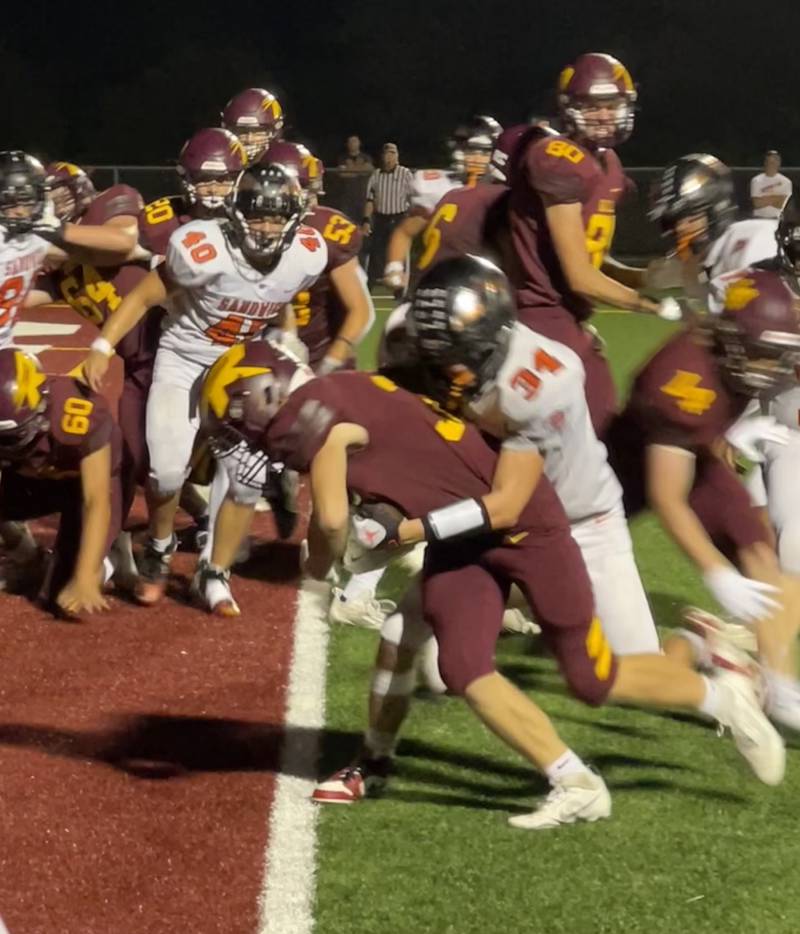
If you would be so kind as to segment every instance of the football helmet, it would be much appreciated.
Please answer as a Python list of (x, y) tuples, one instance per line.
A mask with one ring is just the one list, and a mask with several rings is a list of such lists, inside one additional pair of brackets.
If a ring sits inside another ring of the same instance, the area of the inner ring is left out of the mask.
[(750, 268), (726, 287), (722, 314), (713, 317), (710, 326), (715, 351), (727, 382), (732, 390), (741, 395), (753, 396), (786, 388), (797, 381), (796, 368), (800, 362), (800, 322), (796, 298), (777, 272)]
[(492, 152), (496, 141), (502, 132), (502, 126), (493, 117), (486, 115), (476, 115), (456, 129), (449, 143), (451, 154), (451, 172), (465, 180), (482, 176), (487, 171)]
[(294, 143), (283, 140), (273, 140), (264, 152), (259, 161), (263, 165), (275, 164), (281, 166), (296, 178), (304, 191), (308, 190), (310, 183), (309, 167), (311, 158), (310, 153), (304, 154), (299, 144)]
[(427, 370), (434, 399), (454, 411), (465, 398), (477, 393), (498, 371), (506, 355), (515, 316), (514, 302), (508, 279), (497, 266), (480, 257), (465, 255), (444, 261), (422, 276), (411, 298), (406, 320), (407, 336), (416, 349), (417, 358)]
[(226, 205), (233, 191), (235, 181), (248, 162), (242, 142), (232, 133), (222, 128), (206, 128), (195, 133), (184, 145), (178, 157), (177, 170), (184, 196), (189, 204), (205, 216), (218, 216), (224, 214)]
[(792, 277), (792, 282), (797, 286), (800, 279), (800, 219), (790, 218), (783, 214), (780, 219), (776, 232), (778, 247), (778, 259), (780, 268)]
[(284, 123), (283, 111), (277, 98), (270, 92), (261, 88), (248, 88), (233, 97), (226, 105), (221, 115), (222, 127), (234, 133), (241, 141), (244, 146), (249, 162), (258, 160), (272, 139), (279, 137)]
[(291, 392), (312, 377), (310, 371), (292, 356), (284, 353), (268, 341), (251, 340), (233, 346), (215, 362), (208, 372), (202, 386), (199, 406), (202, 426), (209, 439), (209, 444), (215, 458), (234, 457), (238, 466), (237, 480), (244, 485), (251, 485), (255, 477), (263, 477), (267, 458), (265, 453), (258, 456), (260, 442), (267, 426)]
[(736, 209), (733, 183), (730, 171), (727, 166), (714, 156), (707, 154), (691, 154), (682, 157), (666, 167), (654, 187), (649, 217), (660, 224), (663, 235), (669, 239), (674, 250), (682, 259), (692, 254), (702, 258), (713, 243), (735, 219)]
[(627, 140), (633, 131), (637, 94), (632, 78), (626, 67), (614, 57), (605, 53), (588, 53), (578, 57), (575, 62), (562, 70), (558, 82), (558, 107), (566, 135), (591, 148), (612, 148)]
[(59, 220), (69, 222), (73, 221), (82, 215), (96, 196), (97, 192), (87, 173), (79, 165), (61, 161), (48, 164), (46, 168), (47, 185), (53, 202), (53, 207)]
[(23, 151), (0, 151), (0, 227), (8, 238), (29, 233), (43, 217), (46, 206), (47, 183), (45, 170), (38, 160)]
[(270, 270), (290, 245), (305, 213), (305, 199), (297, 177), (282, 164), (258, 164), (244, 170), (237, 180), (228, 214), (231, 220), (229, 235), (251, 265), (260, 270)]
[(18, 461), (25, 457), (48, 427), (47, 416), (47, 381), (36, 357), (19, 349), (5, 348), (0, 351), (0, 461)]

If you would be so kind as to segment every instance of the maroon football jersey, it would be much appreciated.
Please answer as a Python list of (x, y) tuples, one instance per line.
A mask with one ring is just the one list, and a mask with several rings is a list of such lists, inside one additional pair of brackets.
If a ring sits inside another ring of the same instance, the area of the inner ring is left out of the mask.
[(439, 201), (422, 236), (423, 250), (417, 263), (417, 271), (422, 272), (445, 260), (466, 254), (480, 255), (492, 257), (497, 253), (496, 241), (498, 228), (504, 217), (508, 188), (500, 184), (479, 184), (473, 187), (454, 188)]
[(591, 315), (591, 304), (570, 290), (560, 266), (545, 215), (545, 204), (580, 203), (586, 236), (586, 247), (593, 264), (599, 269), (610, 248), (614, 232), (616, 204), (625, 190), (626, 182), (621, 164), (614, 150), (606, 150), (597, 155), (566, 137), (546, 137), (530, 144), (523, 155), (513, 181), (509, 203), (509, 214), (512, 248), (508, 261), (509, 275), (517, 291), (517, 304), (521, 312), (526, 308), (563, 307), (582, 321)]
[(298, 335), (308, 349), (310, 365), (314, 366), (323, 359), (332, 341), (338, 333), (345, 319), (347, 311), (330, 282), (330, 272), (350, 261), (359, 254), (363, 238), (358, 226), (342, 213), (328, 207), (318, 206), (304, 218), (304, 223), (318, 231), (324, 237), (328, 250), (328, 262), (324, 271), (311, 288), (297, 294), (293, 301), (293, 305)]
[[(61, 268), (55, 271), (52, 276), (57, 296), (67, 302), (73, 309), (99, 327), (117, 310), (123, 299), (149, 272), (149, 262), (135, 262), (107, 267), (97, 267), (68, 258)], [(136, 190), (125, 185), (117, 185), (98, 194), (77, 223), (100, 226), (115, 217), (127, 215), (137, 218), (142, 208), (142, 198)], [(155, 316), (148, 315), (118, 344), (117, 351), (128, 368), (146, 363), (153, 358), (160, 328)]]
[[(337, 423), (361, 424), (369, 433), (369, 445), (348, 457), (347, 487), (364, 500), (391, 502), (408, 517), (419, 517), (436, 508), (466, 498), (483, 496), (490, 491), (497, 458), (475, 427), (449, 415), (399, 387), (383, 375), (340, 372), (308, 382), (293, 393), (268, 428), (263, 439), (263, 448), (273, 459), (305, 472)], [(544, 478), (518, 523), (521, 529), (551, 527), (567, 520), (550, 484)]]
[(118, 469), (121, 449), (118, 430), (108, 403), (102, 395), (94, 393), (86, 384), (71, 377), (52, 377), (47, 382), (47, 409), (48, 431), (42, 435), (23, 463), (15, 462), (11, 466), (21, 474), (43, 478), (60, 478), (79, 475), (81, 460), (108, 444), (112, 444), (112, 471)]
[(642, 443), (677, 446), (696, 451), (708, 447), (723, 435), (744, 410), (747, 400), (731, 393), (724, 385), (719, 367), (711, 351), (703, 345), (692, 331), (681, 331), (660, 349), (647, 363), (636, 377), (624, 415), (636, 425)]
[(170, 196), (158, 199), (145, 205), (138, 214), (139, 240), (142, 246), (156, 255), (165, 256), (170, 237), (175, 230), (192, 219), (189, 208), (184, 198), (180, 196)]

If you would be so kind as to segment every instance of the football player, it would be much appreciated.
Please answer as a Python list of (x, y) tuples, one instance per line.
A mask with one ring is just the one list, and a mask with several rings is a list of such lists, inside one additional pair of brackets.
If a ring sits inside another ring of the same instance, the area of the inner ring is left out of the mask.
[(154, 307), (168, 305), (168, 318), (161, 335), (147, 407), (147, 442), (150, 458), (149, 498), (150, 536), (141, 560), (137, 598), (150, 605), (163, 596), (170, 559), (175, 549), (174, 516), (180, 491), (186, 478), (198, 425), (197, 402), (204, 372), (231, 346), (264, 334), (268, 329), (281, 326), (293, 295), (314, 283), (328, 262), (325, 240), (314, 230), (301, 224), (305, 204), (298, 181), (282, 167), (257, 165), (244, 170), (237, 182), (228, 222), (222, 224), (215, 219), (195, 220), (177, 229), (170, 238), (164, 263), (150, 273), (104, 326), (86, 362), (85, 371), (92, 387), (99, 386), (107, 369), (109, 356), (119, 341)]
[(0, 516), (5, 521), (23, 521), (56, 513), (61, 515), (45, 597), (46, 605), (72, 617), (107, 608), (101, 589), (104, 579), (104, 559), (120, 526), (121, 506), (119, 479), (120, 436), (106, 400), (73, 377), (45, 377), (36, 358), (17, 348), (0, 349)]
[[(759, 709), (752, 686), (737, 675), (721, 672), (712, 682), (660, 655), (615, 659), (592, 608), (591, 589), (557, 497), (548, 482), (518, 471), (506, 480), (506, 495), (494, 496), (497, 457), (475, 429), (397, 386), (384, 376), (361, 373), (335, 373), (280, 393), (271, 388), (239, 438), (292, 468), (309, 471), (313, 504), (307, 570), (321, 578), (345, 549), (349, 523), (349, 495), (392, 504), (396, 515), (422, 515), (436, 532), (429, 548), (422, 594), (425, 615), (432, 620), (440, 646), (440, 666), (446, 682), (500, 738), (548, 776), (553, 791), (534, 814), (510, 819), (513, 826), (540, 830), (579, 820), (595, 820), (610, 816), (610, 797), (604, 784), (558, 736), (546, 714), (494, 669), (494, 644), (501, 625), (505, 588), (515, 580), (533, 605), (568, 684), (580, 699), (596, 705), (608, 699), (676, 704), (702, 710), (732, 726), (739, 747), (761, 779), (772, 784), (782, 780), (784, 755), (782, 742)], [(471, 543), (449, 541), (465, 515), (476, 508), (487, 518)], [(226, 404), (239, 411), (246, 397), (266, 394), (256, 384), (251, 392), (240, 382)], [(387, 671), (374, 694), (392, 698), (394, 676)], [(503, 511), (494, 508), (508, 498)]]
[[(384, 283), (399, 296), (407, 285), (407, 265), (413, 242), (431, 224), (434, 230), (439, 222), (447, 222), (450, 213), (440, 209), (441, 200), (451, 191), (466, 186), (472, 188), (488, 174), (490, 161), (495, 142), (502, 132), (500, 124), (491, 116), (475, 116), (468, 124), (457, 129), (450, 141), (452, 157), (450, 170), (419, 170), (414, 173), (410, 198), (411, 206), (407, 216), (396, 226), (391, 235), (387, 249)], [(430, 240), (425, 246), (427, 252), (430, 247)]]
[(221, 113), (221, 126), (236, 135), (242, 143), (250, 163), (256, 163), (272, 140), (280, 137), (284, 123), (284, 115), (280, 104), (276, 97), (267, 90), (259, 88), (248, 88), (231, 98)]
[[(630, 516), (649, 504), (671, 536), (697, 566), (714, 597), (730, 615), (754, 626), (769, 690), (768, 711), (774, 720), (800, 729), (800, 692), (796, 684), (796, 665), (793, 646), (800, 618), (797, 581), (781, 572), (768, 529), (732, 466), (726, 435), (751, 400), (773, 396), (783, 388), (796, 386), (795, 366), (800, 359), (800, 334), (794, 296), (776, 273), (749, 269), (727, 287), (723, 312), (678, 333), (659, 350), (637, 375), (626, 409), (610, 426), (608, 440), (611, 461), (624, 486), (626, 510)], [(758, 454), (762, 425), (748, 442)], [(694, 639), (699, 656), (703, 654), (701, 643)]]
[[(623, 64), (605, 53), (584, 54), (562, 71), (557, 85), (562, 135), (531, 139), (519, 156), (516, 170), (510, 178), (509, 218), (512, 248), (504, 265), (515, 287), (519, 320), (545, 336), (571, 348), (580, 358), (586, 370), (586, 392), (595, 429), (601, 437), (615, 408), (616, 395), (608, 364), (592, 331), (584, 327), (596, 302), (643, 312), (658, 313), (660, 306), (636, 290), (644, 284), (644, 270), (611, 268), (607, 261), (614, 233), (616, 205), (626, 187), (625, 175), (615, 149), (632, 133), (637, 95), (631, 76)], [(625, 278), (634, 288), (616, 279)]]

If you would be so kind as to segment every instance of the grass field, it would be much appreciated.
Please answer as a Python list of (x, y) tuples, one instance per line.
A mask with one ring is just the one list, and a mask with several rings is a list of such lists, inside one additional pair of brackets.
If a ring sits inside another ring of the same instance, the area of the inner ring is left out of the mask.
[[(751, 775), (730, 741), (693, 716), (657, 714), (618, 708), (589, 709), (568, 697), (552, 663), (536, 654), (536, 645), (522, 637), (507, 637), (500, 640), (498, 665), (551, 714), (566, 742), (603, 773), (615, 800), (612, 820), (542, 833), (517, 832), (505, 826), (508, 813), (527, 810), (546, 784), (482, 727), (459, 699), (422, 700), (414, 707), (399, 749), (396, 774), (385, 797), (350, 808), (326, 808), (321, 817), (317, 903), (317, 934), (636, 934), (755, 932), (762, 934), (793, 934), (800, 930), (800, 894), (795, 865), (800, 755), (790, 749), (787, 780), (777, 790), (760, 785)], [(323, 771), (343, 765), (357, 748), (365, 717), (366, 690), (376, 635), (337, 627), (332, 634), (328, 689), (328, 728)], [(684, 603), (712, 606), (694, 571), (665, 539), (650, 517), (633, 525), (637, 556), (659, 625), (670, 627)], [(597, 316), (621, 388), (637, 364), (668, 332), (670, 326), (652, 319), (609, 313)], [(386, 314), (388, 302), (380, 301), (379, 314)]]

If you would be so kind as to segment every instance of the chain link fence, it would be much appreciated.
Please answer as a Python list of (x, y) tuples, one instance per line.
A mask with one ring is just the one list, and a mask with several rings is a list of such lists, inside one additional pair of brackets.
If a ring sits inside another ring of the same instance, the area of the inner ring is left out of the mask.
[[(663, 246), (657, 227), (647, 219), (650, 191), (661, 171), (660, 167), (646, 166), (625, 169), (633, 184), (632, 189), (619, 205), (613, 253), (623, 259), (642, 259), (663, 253)], [(177, 176), (174, 168), (161, 166), (120, 166), (98, 166), (90, 170), (95, 185), (100, 189), (115, 184), (124, 183), (138, 189), (147, 201), (179, 192)], [(369, 173), (357, 174), (332, 169), (325, 172), (325, 196), (321, 200), (359, 221), (363, 215)], [(763, 170), (759, 166), (738, 166), (732, 168), (740, 217), (750, 216), (749, 184), (752, 177)], [(784, 167), (780, 171), (789, 178), (800, 198), (800, 167)]]

